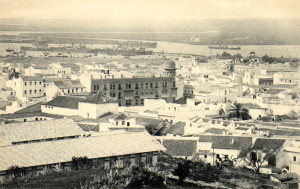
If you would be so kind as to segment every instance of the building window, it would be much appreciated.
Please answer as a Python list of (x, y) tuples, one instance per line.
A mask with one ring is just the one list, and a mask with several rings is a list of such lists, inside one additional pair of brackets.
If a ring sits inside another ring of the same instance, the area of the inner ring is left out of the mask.
[(131, 100), (126, 100), (126, 105), (131, 105)]
[(30, 85), (32, 85), (32, 82), (30, 82)]
[(125, 121), (122, 121), (122, 125), (125, 125)]
[(32, 94), (32, 90), (29, 90), (29, 94)]
[(118, 90), (122, 90), (121, 84), (118, 84)]
[(36, 121), (38, 121), (38, 118), (35, 118)]
[(207, 158), (207, 155), (204, 155), (204, 158)]
[(130, 122), (127, 122), (127, 126), (130, 126)]
[(38, 82), (34, 82), (34, 85), (38, 84), (36, 83)]
[(148, 83), (145, 83), (145, 87), (147, 90), (148, 87)]
[(37, 90), (34, 90), (34, 94), (38, 93), (37, 92)]
[(153, 83), (150, 83), (150, 88), (153, 88)]
[(155, 85), (155, 88), (158, 88), (158, 83), (156, 81)]
[(138, 105), (138, 101), (137, 99), (135, 104)]
[(24, 84), (26, 87), (27, 83), (27, 82), (25, 82)]
[(139, 89), (138, 84), (139, 83), (134, 84), (136, 85), (135, 88), (135, 89)]
[(296, 162), (297, 159), (295, 155), (293, 158), (294, 163), (295, 162)]
[(25, 122), (28, 120), (24, 119), (24, 123)]
[(104, 86), (104, 90), (107, 90), (107, 86), (105, 84)]
[(39, 84), (42, 85), (42, 82), (40, 80)]
[(27, 91), (25, 89), (24, 92), (25, 96), (27, 93)]
[(141, 87), (143, 90), (143, 83), (141, 83)]
[(173, 85), (174, 89), (176, 86), (176, 82), (174, 80)]

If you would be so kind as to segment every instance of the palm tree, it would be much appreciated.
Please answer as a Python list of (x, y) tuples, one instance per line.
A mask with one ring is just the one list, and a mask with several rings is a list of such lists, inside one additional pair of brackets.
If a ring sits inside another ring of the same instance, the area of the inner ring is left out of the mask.
[(231, 105), (231, 109), (229, 111), (228, 118), (230, 119), (235, 118), (243, 120), (246, 120), (251, 119), (251, 115), (250, 117), (248, 109), (244, 108), (243, 108), (242, 104), (235, 102), (232, 104)]

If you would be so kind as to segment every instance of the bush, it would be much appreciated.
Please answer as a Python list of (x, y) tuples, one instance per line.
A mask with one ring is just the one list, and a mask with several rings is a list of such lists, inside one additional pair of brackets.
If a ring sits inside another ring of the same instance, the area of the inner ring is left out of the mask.
[(88, 169), (90, 169), (92, 167), (92, 163), (86, 156), (84, 157), (72, 157), (72, 159), (71, 166), (73, 170)]
[(219, 179), (219, 176), (221, 172), (222, 168), (223, 167), (212, 166), (208, 164), (201, 162), (193, 162), (191, 165), (189, 176), (189, 178), (195, 181), (200, 181), (198, 180), (209, 182), (213, 182)]
[(9, 168), (7, 172), (6, 178), (9, 179), (13, 179), (11, 180), (22, 177), (25, 173), (25, 168), (17, 166), (16, 164), (15, 166), (13, 166), (9, 167)]
[(188, 176), (190, 172), (191, 162), (192, 161), (182, 161), (177, 163), (177, 167), (173, 172), (174, 175), (179, 177), (179, 182), (182, 183), (184, 179), (186, 179)]

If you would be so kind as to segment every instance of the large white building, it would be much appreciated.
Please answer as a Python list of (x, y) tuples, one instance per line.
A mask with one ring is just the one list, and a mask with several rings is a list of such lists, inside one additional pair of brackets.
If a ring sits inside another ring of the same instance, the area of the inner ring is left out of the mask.
[(11, 80), (7, 80), (6, 85), (11, 88), (15, 90), (16, 96), (19, 99), (23, 101), (36, 101), (40, 99), (38, 98), (44, 97), (44, 82), (42, 78), (38, 76), (21, 76), (17, 78), (15, 77), (14, 76)]

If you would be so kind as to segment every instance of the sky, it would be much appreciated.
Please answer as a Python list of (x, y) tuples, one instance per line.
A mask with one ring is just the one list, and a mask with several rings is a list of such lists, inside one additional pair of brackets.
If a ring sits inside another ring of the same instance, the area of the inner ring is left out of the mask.
[(116, 20), (154, 20), (171, 21), (217, 19), (296, 19), (300, 18), (300, 0), (0, 0), (0, 18), (17, 18), (74, 19), (93, 19)]

